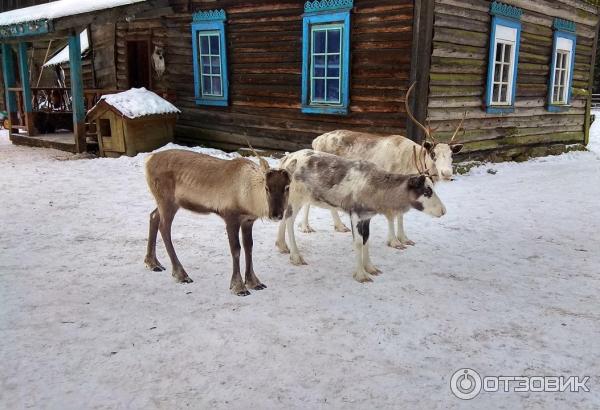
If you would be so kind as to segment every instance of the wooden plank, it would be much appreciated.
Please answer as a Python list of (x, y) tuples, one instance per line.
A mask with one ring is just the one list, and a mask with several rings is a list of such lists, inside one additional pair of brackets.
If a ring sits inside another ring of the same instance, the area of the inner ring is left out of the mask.
[[(411, 82), (416, 82), (413, 101), (409, 101), (410, 110), (419, 122), (423, 122), (427, 116), (427, 108), (429, 96), (429, 84), (427, 76), (430, 71), (431, 59), (431, 52), (433, 39), (434, 11), (434, 0), (419, 0), (415, 2), (413, 34), (413, 47), (411, 51), (411, 59), (413, 62), (410, 69)], [(421, 142), (425, 136), (422, 131), (412, 121), (407, 124), (407, 136), (414, 141)]]

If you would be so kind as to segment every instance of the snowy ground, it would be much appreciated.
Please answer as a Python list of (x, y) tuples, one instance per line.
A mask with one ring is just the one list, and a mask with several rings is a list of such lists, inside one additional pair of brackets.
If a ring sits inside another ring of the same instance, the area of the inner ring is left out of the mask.
[[(498, 174), (488, 174), (485, 166), (438, 188), (449, 214), (438, 221), (412, 211), (406, 219), (407, 233), (418, 245), (402, 252), (384, 247), (385, 223), (379, 216), (372, 225), (372, 257), (384, 273), (371, 284), (360, 285), (351, 278), (354, 260), (349, 234), (333, 233), (327, 211), (314, 210), (312, 222), (318, 233), (297, 235), (309, 267), (294, 267), (274, 247), (276, 225), (270, 221), (255, 224), (255, 260), (257, 274), (270, 287), (243, 299), (229, 294), (230, 258), (223, 222), (217, 217), (199, 217), (182, 211), (174, 225), (175, 246), (194, 283), (186, 285), (175, 284), (168, 273), (148, 272), (143, 265), (149, 212), (154, 208), (143, 177), (143, 156), (132, 158), (61, 161), (67, 154), (56, 151), (12, 146), (0, 135), (0, 408), (88, 409), (271, 408), (595, 408), (600, 407), (600, 204), (600, 120), (594, 126), (596, 152), (574, 153), (527, 162), (492, 165)], [(452, 373), (467, 366), (485, 375), (590, 375), (590, 393), (482, 393), (469, 403), (455, 398), (448, 387)], [(159, 259), (169, 262), (159, 241)]]

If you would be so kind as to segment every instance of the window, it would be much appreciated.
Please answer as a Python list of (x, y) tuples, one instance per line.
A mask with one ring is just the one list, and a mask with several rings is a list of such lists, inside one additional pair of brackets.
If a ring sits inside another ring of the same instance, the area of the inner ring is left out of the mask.
[(548, 111), (562, 111), (568, 109), (570, 104), (571, 94), (572, 74), (574, 63), (576, 41), (575, 28), (575, 23), (560, 19), (555, 19), (553, 27), (554, 27), (553, 49), (548, 92)]
[(209, 32), (199, 31), (198, 34), (200, 47), (199, 51), (201, 83), (201, 92), (203, 96), (210, 97), (222, 97), (223, 93), (222, 80), (221, 60), (220, 53), (220, 32)]
[(486, 109), (488, 113), (495, 113), (512, 112), (514, 108), (516, 89), (517, 72), (521, 26), (520, 19), (522, 11), (518, 8), (500, 3), (492, 2), (490, 12), (492, 16), (488, 69), (488, 75), (486, 91)]
[(305, 4), (305, 13), (303, 19), (303, 56), (302, 89), (302, 109), (303, 113), (324, 114), (347, 114), (349, 102), (350, 24), (350, 10), (353, 5), (353, 0), (340, 0), (336, 2), (325, 2), (316, 0)]
[(227, 62), (224, 21), (226, 17), (224, 10), (198, 12), (193, 15), (192, 32), (195, 97), (196, 103), (200, 105), (211, 105), (224, 106), (228, 105), (228, 91)]

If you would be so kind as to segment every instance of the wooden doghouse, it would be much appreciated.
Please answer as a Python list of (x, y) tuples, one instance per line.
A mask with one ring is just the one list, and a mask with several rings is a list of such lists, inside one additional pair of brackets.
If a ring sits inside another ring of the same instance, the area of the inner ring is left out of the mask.
[(175, 126), (179, 110), (169, 102), (156, 94), (143, 88), (138, 89), (134, 88), (125, 92), (103, 96), (99, 102), (87, 113), (87, 122), (94, 123), (98, 139), (100, 155), (108, 157), (117, 157), (124, 154), (130, 156), (134, 156), (139, 153), (151, 151), (168, 143), (173, 140)]

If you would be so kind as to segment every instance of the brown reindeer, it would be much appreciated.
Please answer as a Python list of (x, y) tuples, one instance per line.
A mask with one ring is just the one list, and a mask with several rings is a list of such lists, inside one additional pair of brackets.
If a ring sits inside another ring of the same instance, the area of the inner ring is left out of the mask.
[[(150, 215), (148, 246), (145, 264), (154, 271), (166, 270), (156, 258), (156, 237), (159, 229), (173, 268), (172, 274), (176, 281), (184, 283), (192, 282), (176, 255), (171, 238), (171, 229), (173, 218), (180, 207), (201, 214), (215, 213), (225, 220), (233, 262), (233, 272), (230, 285), (232, 292), (241, 296), (250, 295), (248, 288), (258, 290), (267, 288), (254, 273), (252, 258), (252, 228), (256, 219), (266, 217), (275, 220), (281, 220), (287, 205), (290, 177), (287, 171), (269, 168), (268, 162), (258, 155), (260, 166), (245, 158), (225, 160), (185, 150), (168, 150), (150, 155), (146, 161), (146, 177), (149, 188), (157, 203), (157, 207)], [(242, 241), (246, 258), (245, 283), (241, 278), (239, 262), (240, 250), (239, 232), (241, 227)]]

